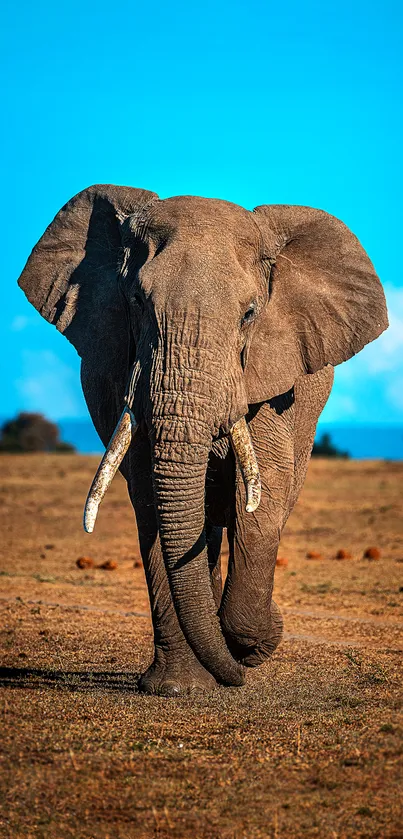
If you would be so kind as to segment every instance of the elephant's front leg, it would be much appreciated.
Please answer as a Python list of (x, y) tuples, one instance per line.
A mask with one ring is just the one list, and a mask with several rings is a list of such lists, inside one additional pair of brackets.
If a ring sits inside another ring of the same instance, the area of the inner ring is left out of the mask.
[(152, 664), (140, 678), (139, 687), (142, 692), (171, 696), (203, 690), (210, 690), (217, 686), (215, 679), (199, 662), (186, 640), (180, 627), (172, 599), (162, 554), (155, 511), (151, 475), (150, 453), (148, 439), (139, 435), (133, 443), (124, 465), (124, 471), (128, 481), (130, 496), (136, 513), (138, 528), (141, 554), (144, 565), (150, 601), (154, 634), (154, 658)]
[(287, 519), (294, 472), (294, 447), (293, 443), (294, 413), (293, 397), (291, 393), (288, 402), (284, 398), (277, 404), (264, 403), (249, 423), (254, 449), (258, 459), (262, 484), (262, 497), (260, 505), (253, 514), (245, 511), (245, 489), (237, 469), (235, 497), (228, 535), (230, 550), (228, 574), (221, 609), (221, 622), (228, 645), (234, 656), (247, 666), (256, 666), (270, 656), (280, 642), (283, 624), (280, 611), (272, 599), (274, 572), (281, 531)]
[[(273, 532), (263, 536), (258, 524), (255, 534), (250, 523), (242, 530), (228, 531), (230, 551), (229, 556), (229, 570), (224, 602), (221, 612), (221, 622), (228, 646), (233, 656), (243, 664), (251, 667), (259, 665), (274, 652), (282, 637), (283, 621), (279, 608), (272, 598), (274, 572), (280, 536)], [(249, 552), (254, 549), (253, 559)]]

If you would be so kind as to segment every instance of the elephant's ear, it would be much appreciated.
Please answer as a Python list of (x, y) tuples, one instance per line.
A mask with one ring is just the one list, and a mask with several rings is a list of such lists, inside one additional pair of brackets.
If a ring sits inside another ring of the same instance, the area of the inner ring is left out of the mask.
[(314, 373), (327, 364), (336, 365), (348, 359), (377, 337), (388, 325), (384, 293), (371, 261), (355, 236), (341, 221), (322, 211), (306, 207), (276, 205), (255, 207), (255, 219), (262, 233), (266, 258), (271, 266), (268, 305), (256, 322), (248, 353), (245, 374), (249, 404), (259, 402), (289, 390), (301, 374)]
[(34, 248), (19, 279), (19, 284), (29, 300), (45, 319), (51, 323), (72, 342), (82, 359), (105, 357), (110, 365), (122, 349), (121, 340), (127, 337), (127, 323), (123, 303), (118, 288), (118, 270), (122, 255), (121, 222), (130, 215), (141, 212), (149, 203), (158, 198), (156, 194), (145, 190), (113, 185), (94, 185), (77, 194), (61, 209)]

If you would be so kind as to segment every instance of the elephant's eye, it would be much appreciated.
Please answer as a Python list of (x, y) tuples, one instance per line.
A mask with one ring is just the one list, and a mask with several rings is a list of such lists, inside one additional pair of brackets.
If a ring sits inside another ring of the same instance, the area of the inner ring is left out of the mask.
[(253, 301), (250, 305), (246, 311), (242, 319), (242, 325), (250, 323), (254, 318), (256, 314), (256, 305)]

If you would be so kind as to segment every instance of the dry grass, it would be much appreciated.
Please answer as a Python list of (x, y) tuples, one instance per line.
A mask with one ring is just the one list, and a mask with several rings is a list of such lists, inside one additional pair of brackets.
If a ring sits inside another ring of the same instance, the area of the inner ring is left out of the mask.
[[(403, 464), (313, 461), (301, 499), (283, 536), (280, 554), (290, 561), (276, 570), (276, 598), (285, 613), (285, 639), (269, 663), (249, 674), (245, 689), (218, 689), (210, 695), (176, 700), (139, 696), (135, 679), (151, 658), (152, 641), (143, 569), (139, 567), (136, 534), (123, 480), (116, 479), (103, 506), (94, 536), (81, 532), (81, 509), (96, 461), (90, 457), (62, 456), (1, 457), (3, 483), (0, 494), (3, 540), (0, 562), (1, 647), (2, 655), (0, 714), (2, 728), (0, 837), (54, 839), (131, 839), (191, 837), (195, 839), (246, 839), (310, 837), (396, 839), (403, 836), (399, 808), (399, 762), (401, 754), (401, 720), (399, 716), (399, 660), (403, 546), (401, 487)], [(117, 570), (75, 566), (79, 556), (90, 556), (97, 567), (109, 560), (118, 564)], [(369, 545), (381, 549), (379, 561), (361, 558)], [(352, 559), (334, 560), (340, 548), (352, 554)], [(324, 560), (307, 560), (309, 550), (322, 554)]]

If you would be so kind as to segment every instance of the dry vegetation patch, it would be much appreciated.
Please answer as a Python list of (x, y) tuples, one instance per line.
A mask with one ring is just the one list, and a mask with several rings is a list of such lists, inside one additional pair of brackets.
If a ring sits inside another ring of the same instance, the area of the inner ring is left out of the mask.
[[(285, 639), (269, 663), (249, 674), (245, 689), (218, 689), (210, 695), (175, 700), (140, 696), (136, 679), (151, 658), (152, 638), (143, 568), (139, 559), (133, 517), (123, 481), (117, 477), (101, 511), (96, 534), (90, 537), (81, 532), (81, 509), (94, 469), (94, 459), (76, 456), (2, 456), (3, 485), (0, 494), (3, 541), (0, 559), (1, 653), (2, 657), (0, 705), (2, 724), (0, 837), (53, 839), (107, 839), (194, 837), (198, 839), (246, 839), (314, 837), (397, 839), (402, 836), (399, 791), (401, 750), (400, 681), (403, 535), (400, 486), (403, 470), (401, 464), (316, 461), (311, 464), (306, 485), (283, 536), (280, 555), (289, 561), (276, 570), (276, 596), (285, 616)], [(380, 557), (374, 562), (362, 557), (368, 546), (378, 546)], [(342, 544), (348, 561), (333, 561)], [(318, 562), (306, 560), (309, 550), (324, 557)], [(93, 563), (76, 564), (79, 557), (91, 557)]]

